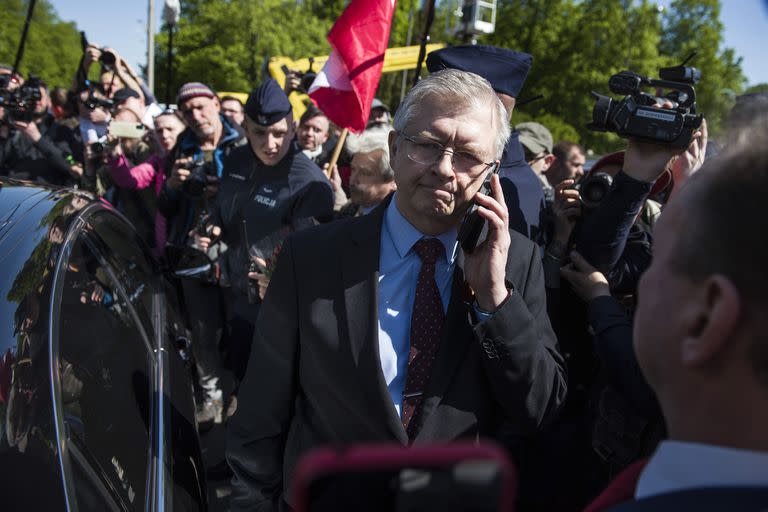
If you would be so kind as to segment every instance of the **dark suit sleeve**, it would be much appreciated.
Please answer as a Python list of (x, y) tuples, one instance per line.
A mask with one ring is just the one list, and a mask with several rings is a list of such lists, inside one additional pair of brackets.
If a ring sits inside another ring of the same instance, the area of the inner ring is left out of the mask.
[(278, 510), (278, 504), (282, 498), (284, 446), (293, 414), (294, 399), (297, 386), (298, 340), (297, 294), (290, 237), (285, 243), (256, 324), (248, 369), (239, 391), (237, 411), (228, 424), (227, 459), (234, 474), (232, 482), (231, 511), (254, 510), (267, 511)]
[[(503, 305), (491, 317), (475, 326), (475, 335), (481, 348), (481, 356), (493, 394), (508, 421), (505, 430), (508, 434), (523, 435), (534, 432), (547, 422), (552, 420), (565, 400), (567, 384), (565, 365), (557, 347), (556, 339), (547, 315), (543, 272), (538, 247), (526, 241), (528, 264), (521, 270), (508, 275), (516, 288)], [(510, 260), (526, 256), (517, 249), (509, 255)]]

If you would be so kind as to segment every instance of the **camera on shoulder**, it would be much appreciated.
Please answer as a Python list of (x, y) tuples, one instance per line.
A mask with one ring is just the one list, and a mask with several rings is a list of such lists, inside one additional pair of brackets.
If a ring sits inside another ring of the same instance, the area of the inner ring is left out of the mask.
[[(659, 70), (660, 79), (649, 78), (630, 71), (623, 71), (610, 77), (608, 84), (612, 93), (625, 95), (621, 101), (592, 91), (596, 101), (593, 110), (593, 120), (587, 127), (594, 131), (613, 132), (624, 138), (634, 138), (648, 142), (665, 145), (675, 148), (687, 148), (695, 132), (701, 125), (703, 116), (696, 111), (696, 94), (693, 86), (700, 78), (701, 73), (696, 68), (685, 66), (690, 57), (682, 65), (662, 68)], [(649, 88), (659, 88), (670, 92), (664, 96), (659, 97), (642, 91)], [(667, 101), (672, 102), (672, 108), (659, 108)]]

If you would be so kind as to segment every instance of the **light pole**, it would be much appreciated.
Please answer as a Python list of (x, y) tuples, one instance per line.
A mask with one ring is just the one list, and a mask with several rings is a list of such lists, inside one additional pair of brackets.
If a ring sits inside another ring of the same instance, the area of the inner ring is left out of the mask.
[(147, 40), (147, 86), (149, 90), (154, 92), (154, 35), (155, 33), (154, 0), (148, 0), (148, 5)]

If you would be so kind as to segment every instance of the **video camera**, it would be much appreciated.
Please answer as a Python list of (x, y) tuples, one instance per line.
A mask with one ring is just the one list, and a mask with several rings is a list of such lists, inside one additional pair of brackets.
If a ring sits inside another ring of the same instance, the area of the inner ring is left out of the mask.
[[(593, 121), (587, 127), (594, 131), (613, 132), (624, 138), (635, 138), (653, 143), (667, 145), (674, 148), (687, 148), (691, 141), (693, 134), (701, 125), (703, 116), (696, 113), (696, 97), (693, 85), (700, 79), (701, 73), (695, 68), (685, 66), (691, 55), (682, 65), (663, 68), (659, 71), (660, 79), (645, 77), (630, 71), (623, 71), (610, 77), (608, 84), (612, 93), (625, 95), (624, 99), (618, 100), (593, 92), (596, 102), (593, 111)], [(673, 90), (668, 95), (659, 97), (643, 92), (642, 89), (653, 87)], [(669, 100), (673, 105), (671, 109), (656, 107)]]
[(10, 123), (15, 121), (26, 122), (31, 122), (39, 116), (36, 110), (38, 103), (42, 98), (40, 87), (43, 85), (39, 78), (30, 75), (29, 79), (22, 85), (14, 89), (11, 88), (13, 77), (12, 73), (4, 75), (0, 75), (0, 104), (6, 111), (5, 122)]

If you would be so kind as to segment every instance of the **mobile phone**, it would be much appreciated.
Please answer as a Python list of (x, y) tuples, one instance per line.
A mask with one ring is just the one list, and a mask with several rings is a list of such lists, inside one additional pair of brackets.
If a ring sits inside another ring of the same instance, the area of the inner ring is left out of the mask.
[(108, 133), (114, 137), (138, 139), (143, 138), (145, 133), (145, 127), (140, 123), (134, 123), (122, 121), (113, 121), (109, 122)]
[[(487, 234), (487, 221), (477, 212), (478, 204), (473, 200), (471, 205), (466, 214), (458, 231), (457, 240), (461, 246), (462, 250), (467, 253), (472, 253), (480, 241), (482, 235)], [(488, 172), (478, 192), (488, 195), (491, 191), (491, 187), (490, 183), (491, 177), (499, 172), (499, 163), (495, 162), (492, 167)]]

